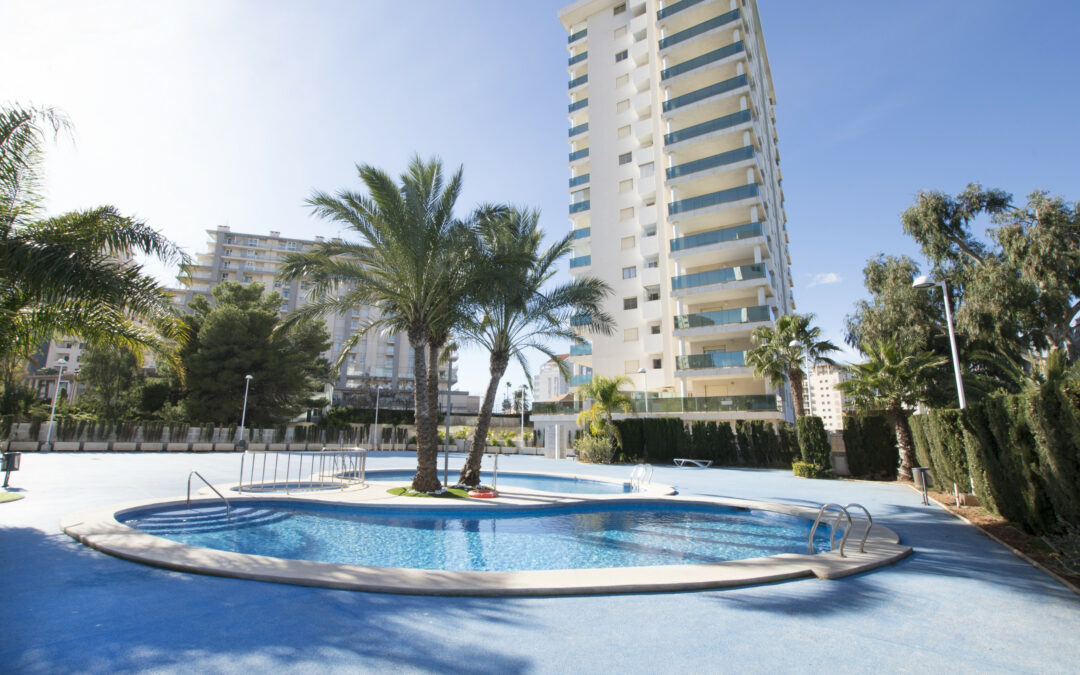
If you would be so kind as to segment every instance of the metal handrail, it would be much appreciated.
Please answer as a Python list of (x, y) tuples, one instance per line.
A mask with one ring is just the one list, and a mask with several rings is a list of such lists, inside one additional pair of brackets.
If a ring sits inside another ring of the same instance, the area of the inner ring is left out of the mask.
[(651, 484), (651, 480), (654, 470), (652, 464), (643, 463), (635, 466), (631, 474), (630, 480), (632, 491), (639, 492), (642, 490), (643, 486)]
[(864, 554), (864, 546), (873, 525), (872, 517), (868, 509), (860, 504), (854, 503), (850, 503), (844, 506), (845, 511), (853, 507), (857, 507), (863, 510), (867, 519), (867, 525), (859, 546), (859, 552)]
[(186, 507), (190, 510), (190, 505), (191, 499), (190, 495), (191, 485), (191, 480), (192, 476), (197, 476), (220, 498), (225, 502), (227, 513), (227, 517), (231, 517), (231, 507), (229, 501), (211, 484), (200, 474), (196, 471), (191, 471), (189, 474), (187, 486), (187, 503)]
[[(361, 448), (330, 450), (324, 449), (320, 451), (298, 451), (294, 450), (266, 451), (246, 451), (241, 455), (240, 476), (237, 491), (242, 494), (245, 488), (252, 490), (258, 485), (263, 486), (267, 485), (267, 471), (269, 467), (271, 476), (270, 485), (278, 485), (281, 454), (286, 454), (284, 482), (286, 495), (291, 494), (292, 486), (290, 480), (294, 455), (297, 461), (297, 489), (315, 490), (315, 480), (318, 475), (321, 487), (328, 483), (343, 490), (348, 486), (358, 483), (364, 484), (366, 477), (366, 450)], [(305, 487), (304, 466), (306, 457), (311, 457)], [(261, 455), (260, 480), (256, 483), (254, 476)], [(274, 461), (270, 467), (268, 460), (272, 454)], [(245, 482), (245, 467), (248, 474)]]
[(837, 517), (833, 524), (833, 529), (829, 538), (830, 549), (834, 549), (834, 541), (836, 533), (841, 517), (847, 517), (848, 526), (844, 530), (843, 536), (840, 543), (839, 551), (841, 557), (845, 557), (844, 552), (844, 547), (852, 526), (852, 520), (846, 508), (834, 503), (828, 503), (821, 507), (815, 520), (808, 538), (809, 553), (813, 555), (814, 549), (813, 538), (824, 514), (829, 508), (834, 507), (838, 510)]

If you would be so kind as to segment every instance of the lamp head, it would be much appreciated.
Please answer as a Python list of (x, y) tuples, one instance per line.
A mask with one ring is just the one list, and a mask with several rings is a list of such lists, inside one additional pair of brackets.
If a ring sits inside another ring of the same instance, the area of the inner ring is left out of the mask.
[(937, 284), (927, 275), (923, 275), (914, 279), (912, 286), (913, 288), (922, 289), (927, 289), (932, 287)]
[(245, 379), (249, 381), (253, 379), (253, 376), (249, 374), (245, 376)]
[(647, 370), (643, 367), (641, 367), (637, 372), (640, 374), (646, 374)]
[(789, 347), (800, 347), (801, 343), (797, 340), (792, 339), (789, 343)]

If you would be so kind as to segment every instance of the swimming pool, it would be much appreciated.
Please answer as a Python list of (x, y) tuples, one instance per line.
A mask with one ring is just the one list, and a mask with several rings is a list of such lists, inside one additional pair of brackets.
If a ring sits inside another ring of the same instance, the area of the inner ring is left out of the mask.
[[(569, 494), (619, 494), (631, 492), (630, 483), (601, 480), (593, 480), (572, 476), (500, 471), (498, 475), (498, 486), (503, 489), (508, 488), (524, 488), (532, 490)], [(411, 469), (382, 469), (366, 471), (366, 481), (388, 481), (407, 482), (411, 481), (416, 472)], [(491, 472), (481, 472), (481, 482), (489, 487), (495, 478)], [(450, 470), (448, 476), (453, 486), (460, 474), (460, 468)], [(440, 480), (443, 474), (440, 469), (439, 474)]]
[[(806, 552), (811, 522), (788, 515), (766, 511), (696, 504), (606, 502), (534, 508), (455, 509), (393, 508), (267, 500), (235, 502), (229, 518), (223, 506), (205, 505), (189, 510), (178, 506), (130, 511), (119, 517), (120, 522), (137, 530), (184, 544), (243, 554), (361, 566), (481, 572), (639, 567), (712, 563)], [(829, 534), (821, 527), (815, 539), (816, 550), (829, 550)]]

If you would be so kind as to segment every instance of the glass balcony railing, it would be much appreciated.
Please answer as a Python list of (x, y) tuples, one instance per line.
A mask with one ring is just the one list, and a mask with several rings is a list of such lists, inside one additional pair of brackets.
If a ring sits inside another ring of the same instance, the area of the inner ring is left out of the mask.
[(570, 322), (571, 326), (585, 326), (589, 325), (592, 321), (591, 316), (586, 314), (579, 314), (571, 317)]
[(578, 101), (569, 104), (568, 108), (568, 112), (573, 112), (580, 109), (585, 108), (588, 104), (588, 98), (585, 98)]
[(591, 235), (591, 228), (585, 227), (571, 230), (571, 236), (574, 240), (586, 238)]
[(657, 11), (657, 20), (663, 19), (678, 12), (686, 9), (703, 1), (704, 0), (680, 0)]
[(568, 66), (570, 66), (580, 62), (586, 59), (589, 52), (585, 51), (581, 53), (568, 58)]
[(568, 36), (568, 44), (576, 41), (587, 36), (587, 29), (582, 30), (572, 34)]
[(696, 160), (671, 167), (666, 169), (666, 178), (671, 179), (753, 158), (755, 154), (754, 146), (745, 146), (745, 147)]
[(592, 355), (592, 347), (591, 343), (575, 343), (571, 345), (570, 352), (570, 356), (588, 355)]
[(573, 79), (568, 82), (568, 88), (571, 89), (580, 85), (584, 84), (588, 82), (588, 75), (586, 74)]
[(695, 37), (704, 33), (732, 22), (738, 19), (740, 15), (739, 10), (735, 9), (662, 39), (658, 42), (661, 50)]
[(583, 149), (569, 153), (569, 161), (572, 162), (589, 156), (589, 148), (585, 148)]
[(759, 192), (758, 184), (750, 184), (668, 203), (668, 211), (669, 215), (675, 214), (758, 196)]
[(587, 255), (570, 259), (570, 268), (582, 267), (591, 265), (591, 255)]
[(743, 74), (683, 95), (663, 102), (663, 111), (667, 112), (742, 87), (748, 84), (748, 77)]
[(771, 314), (768, 306), (753, 306), (684, 315), (674, 317), (675, 330), (683, 329), (727, 325), (766, 321), (771, 320)]
[(676, 370), (687, 370), (732, 367), (745, 367), (745, 352), (739, 352), (716, 352), (705, 354), (696, 354), (676, 357)]
[(670, 250), (674, 252), (713, 244), (762, 236), (762, 229), (760, 221), (738, 226), (707, 231), (673, 239), (670, 243)]
[[(661, 398), (649, 396), (649, 413), (700, 412), (759, 411), (779, 411), (778, 401), (776, 395), (744, 395), (738, 396), (694, 397), (671, 397)], [(534, 402), (532, 410), (532, 415), (555, 415), (576, 414), (585, 408), (590, 402), (577, 400), (572, 401), (558, 401)], [(633, 413), (644, 413), (644, 400), (636, 397), (633, 401)]]
[(568, 136), (572, 137), (584, 132), (588, 131), (589, 127), (587, 122), (570, 128), (568, 132)]
[(588, 183), (591, 175), (587, 173), (582, 175), (570, 178), (569, 181), (569, 187), (574, 187)]
[(665, 80), (690, 71), (708, 64), (722, 60), (732, 55), (745, 51), (745, 47), (743, 41), (738, 41), (719, 49), (715, 50), (668, 68), (661, 71), (661, 80)]
[(725, 268), (677, 276), (672, 278), (672, 290), (674, 291), (722, 283), (766, 278), (767, 272), (765, 263), (756, 263), (752, 264)]
[(585, 386), (590, 382), (592, 378), (592, 374), (586, 374), (584, 375), (575, 375), (570, 378), (569, 385), (574, 387)]
[(585, 201), (574, 203), (569, 205), (569, 211), (571, 214), (589, 210), (590, 206), (590, 200), (585, 200)]
[(718, 118), (677, 131), (665, 135), (664, 142), (668, 145), (679, 142), (751, 121), (751, 112), (747, 109)]

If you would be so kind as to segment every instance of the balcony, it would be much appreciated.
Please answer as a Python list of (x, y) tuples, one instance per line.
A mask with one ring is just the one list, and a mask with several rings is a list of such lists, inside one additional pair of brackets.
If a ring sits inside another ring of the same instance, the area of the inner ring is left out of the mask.
[(767, 271), (764, 263), (755, 263), (747, 265), (736, 266), (672, 277), (672, 291), (680, 290), (722, 283), (767, 278)]
[(703, 1), (704, 0), (681, 0), (657, 11), (657, 19), (661, 20), (670, 16), (678, 12), (686, 9)]
[(590, 209), (590, 200), (586, 200), (584, 201), (570, 204), (569, 209), (569, 213), (572, 214), (582, 212)]
[(585, 98), (578, 101), (571, 103), (568, 107), (568, 112), (571, 113), (583, 108), (588, 105), (588, 98)]
[(578, 387), (587, 385), (592, 379), (592, 374), (587, 374), (583, 375), (575, 375), (571, 377), (569, 382), (569, 386), (574, 387)]
[(716, 352), (705, 354), (696, 354), (676, 357), (676, 371), (734, 367), (745, 367), (745, 352)]
[(751, 183), (747, 185), (702, 195), (673, 202), (668, 204), (668, 216), (694, 210), (756, 197), (759, 195), (758, 184)]
[(662, 50), (728, 24), (739, 19), (740, 13), (738, 9), (735, 9), (662, 39), (659, 42), (659, 49)]
[(569, 265), (571, 269), (579, 267), (582, 267), (591, 265), (591, 255), (586, 255), (569, 259), (571, 260)]
[(572, 162), (589, 157), (589, 148), (585, 148), (583, 149), (569, 153), (569, 162)]
[(772, 321), (771, 312), (768, 306), (754, 306), (684, 315), (674, 317), (675, 330), (682, 330), (687, 329)]
[(688, 72), (711, 63), (721, 61), (731, 56), (745, 51), (745, 47), (743, 41), (738, 41), (716, 50), (711, 51), (699, 56), (661, 71), (661, 80), (666, 80)]
[(572, 89), (576, 87), (588, 83), (588, 73), (579, 77), (573, 79), (568, 82), (568, 89)]
[(738, 226), (707, 231), (670, 240), (670, 251), (675, 252), (710, 245), (762, 236), (762, 227), (760, 222), (756, 222)]
[(663, 112), (667, 113), (671, 111), (748, 85), (748, 77), (743, 74), (663, 102)]
[(569, 354), (572, 356), (592, 355), (592, 347), (591, 343), (572, 343)]
[(664, 135), (665, 145), (670, 145), (717, 131), (752, 122), (751, 111), (747, 109), (683, 129)]
[(572, 34), (568, 36), (568, 44), (574, 43), (574, 42), (587, 36), (587, 28)]
[(587, 173), (582, 175), (573, 177), (569, 179), (569, 187), (571, 188), (579, 186), (588, 183), (590, 179), (590, 174)]
[(577, 135), (588, 131), (589, 125), (587, 122), (570, 128), (568, 132), (568, 137), (573, 137)]
[(570, 317), (570, 326), (587, 326), (592, 323), (592, 319), (591, 315), (584, 314), (581, 314)]
[[(657, 397), (649, 395), (649, 413), (708, 412), (732, 412), (741, 411), (778, 412), (779, 408), (776, 395), (756, 395), (697, 397)], [(576, 401), (560, 401), (534, 402), (532, 411), (532, 415), (563, 415), (576, 414), (583, 409), (583, 402)], [(645, 409), (644, 399), (633, 400), (634, 413), (643, 413)]]
[(571, 66), (585, 60), (587, 57), (588, 52), (584, 51), (574, 56), (568, 58), (568, 66)]
[(591, 235), (591, 228), (585, 227), (571, 230), (571, 238), (575, 240), (586, 238)]
[(666, 169), (666, 176), (669, 180), (746, 160), (753, 159), (755, 152), (753, 146), (746, 146), (737, 149), (674, 166)]

